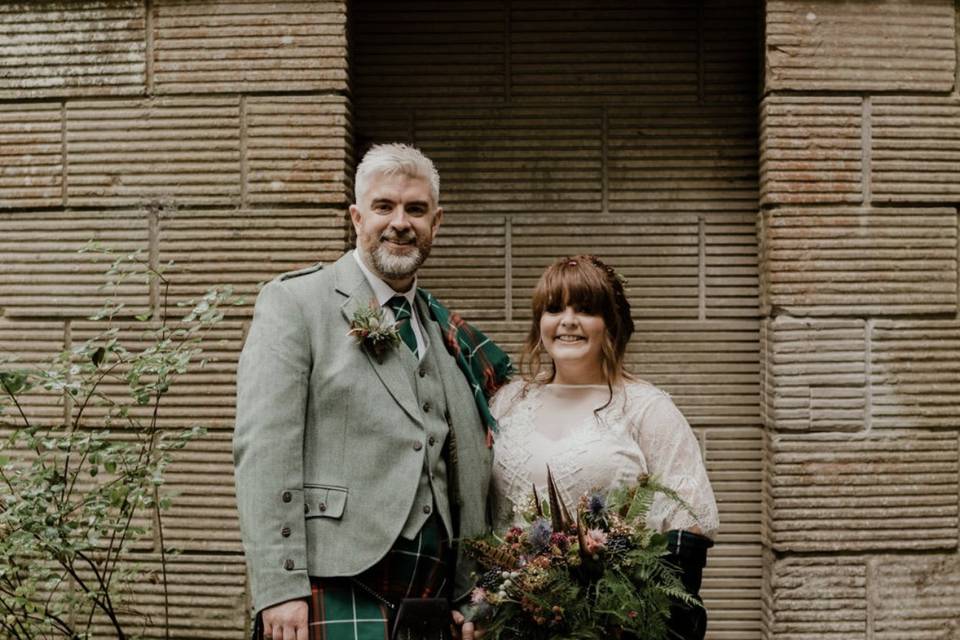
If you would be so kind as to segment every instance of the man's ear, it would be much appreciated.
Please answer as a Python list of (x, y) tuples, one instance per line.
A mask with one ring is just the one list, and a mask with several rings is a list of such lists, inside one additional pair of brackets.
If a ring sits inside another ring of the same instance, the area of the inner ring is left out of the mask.
[(440, 226), (443, 219), (443, 211), (442, 207), (438, 207), (436, 211), (432, 225), (432, 235), (435, 239)]
[(349, 213), (355, 229), (359, 232), (358, 227), (362, 219), (362, 217), (358, 207), (354, 204), (349, 205)]

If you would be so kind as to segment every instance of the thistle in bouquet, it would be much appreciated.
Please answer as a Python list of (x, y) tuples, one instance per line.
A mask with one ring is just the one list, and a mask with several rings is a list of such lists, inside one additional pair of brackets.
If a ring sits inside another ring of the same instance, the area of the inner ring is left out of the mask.
[(542, 501), (534, 486), (529, 506), (522, 513), (526, 526), (509, 528), (506, 532), (465, 541), (466, 548), (482, 568), (466, 615), (484, 626), (491, 640), (519, 640), (627, 638), (641, 640), (666, 640), (671, 601), (679, 601), (692, 607), (701, 605), (684, 590), (677, 568), (667, 562), (667, 537), (646, 527), (646, 518), (655, 495), (660, 492), (689, 510), (677, 494), (650, 477), (642, 477), (637, 484), (607, 493), (593, 492), (579, 499), (574, 517), (564, 503), (548, 467), (548, 500)]

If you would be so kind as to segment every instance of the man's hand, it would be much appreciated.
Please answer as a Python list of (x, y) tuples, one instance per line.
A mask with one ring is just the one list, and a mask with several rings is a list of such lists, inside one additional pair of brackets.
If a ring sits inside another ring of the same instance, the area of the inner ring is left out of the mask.
[(453, 618), (454, 626), (455, 631), (459, 630), (459, 635), (454, 635), (461, 640), (480, 640), (483, 636), (485, 632), (481, 629), (475, 629), (475, 625), (473, 622), (465, 621), (465, 618), (459, 610), (453, 610), (451, 614)]
[(263, 610), (262, 615), (264, 630), (264, 638), (268, 640), (308, 640), (308, 606), (306, 600), (291, 600)]

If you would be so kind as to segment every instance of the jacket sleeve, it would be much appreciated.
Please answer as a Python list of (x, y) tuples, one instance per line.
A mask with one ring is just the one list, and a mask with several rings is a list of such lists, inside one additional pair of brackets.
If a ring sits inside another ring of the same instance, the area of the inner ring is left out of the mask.
[(250, 330), (240, 358), (237, 376), (236, 421), (233, 444), (238, 511), (255, 612), (285, 601), (309, 596), (310, 589), (307, 571), (303, 486), (303, 463), (304, 431), (311, 362), (309, 336), (300, 307), (283, 282), (274, 280), (264, 287), (258, 297)]

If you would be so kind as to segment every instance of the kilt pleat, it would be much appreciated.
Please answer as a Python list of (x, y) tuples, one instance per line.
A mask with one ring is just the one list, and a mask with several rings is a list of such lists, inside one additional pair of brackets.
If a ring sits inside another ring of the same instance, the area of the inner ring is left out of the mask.
[(333, 578), (310, 577), (311, 593), (308, 603), (309, 640), (389, 640), (396, 606), (404, 598), (448, 597), (450, 589), (450, 547), (442, 525), (436, 517), (431, 517), (413, 540), (398, 539), (385, 557), (372, 567), (354, 578), (337, 577)]

